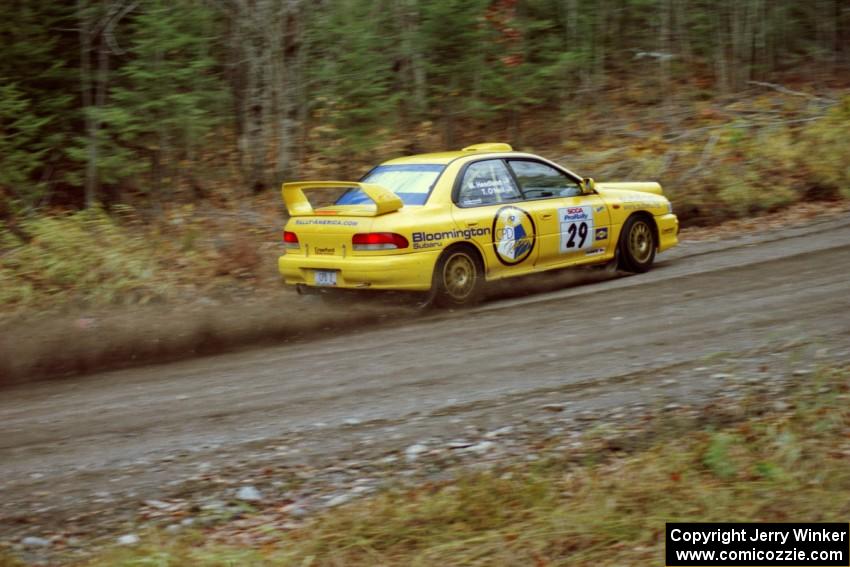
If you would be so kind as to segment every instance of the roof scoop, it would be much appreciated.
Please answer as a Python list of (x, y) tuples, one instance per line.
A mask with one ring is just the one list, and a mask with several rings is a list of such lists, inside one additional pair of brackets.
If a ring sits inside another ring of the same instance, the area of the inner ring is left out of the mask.
[(468, 151), (472, 152), (477, 151), (502, 152), (508, 152), (513, 151), (512, 146), (506, 143), (492, 142), (480, 143), (464, 147), (462, 151)]

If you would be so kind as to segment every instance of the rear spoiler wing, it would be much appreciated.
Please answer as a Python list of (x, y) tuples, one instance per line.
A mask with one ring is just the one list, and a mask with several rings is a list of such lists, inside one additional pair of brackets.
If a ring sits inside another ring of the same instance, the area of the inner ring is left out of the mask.
[(305, 190), (336, 188), (355, 187), (363, 191), (375, 204), (375, 209), (359, 208), (345, 213), (352, 216), (378, 216), (396, 211), (403, 207), (404, 203), (395, 193), (379, 185), (365, 183), (345, 181), (308, 181), (302, 182), (283, 183), (282, 188), (282, 197), (291, 217), (315, 215), (314, 209), (304, 194)]

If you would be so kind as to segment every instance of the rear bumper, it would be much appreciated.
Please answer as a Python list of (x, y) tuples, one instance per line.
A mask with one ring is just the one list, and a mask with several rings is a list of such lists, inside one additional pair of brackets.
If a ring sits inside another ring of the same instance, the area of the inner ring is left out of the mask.
[(416, 252), (407, 254), (388, 255), (339, 257), (307, 256), (292, 254), (280, 256), (278, 262), (279, 271), (287, 284), (315, 286), (315, 270), (332, 270), (337, 272), (337, 288), (425, 291), (431, 288), (434, 267), (440, 252), (440, 250)]
[(655, 220), (658, 230), (659, 242), (658, 251), (661, 252), (670, 248), (678, 244), (679, 223), (675, 214), (669, 213), (662, 215), (656, 216)]

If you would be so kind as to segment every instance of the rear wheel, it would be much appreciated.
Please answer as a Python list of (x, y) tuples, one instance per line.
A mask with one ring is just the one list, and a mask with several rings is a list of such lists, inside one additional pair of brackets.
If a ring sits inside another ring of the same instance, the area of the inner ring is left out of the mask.
[(469, 248), (464, 246), (450, 249), (443, 253), (438, 261), (435, 269), (432, 293), (434, 302), (444, 306), (458, 306), (472, 304), (478, 299), (483, 277), (483, 268), (479, 256)]
[(652, 225), (652, 221), (642, 216), (634, 216), (629, 218), (625, 224), (621, 233), (618, 245), (618, 256), (619, 268), (625, 271), (641, 273), (648, 271), (651, 267), (656, 253), (657, 245), (654, 229)]

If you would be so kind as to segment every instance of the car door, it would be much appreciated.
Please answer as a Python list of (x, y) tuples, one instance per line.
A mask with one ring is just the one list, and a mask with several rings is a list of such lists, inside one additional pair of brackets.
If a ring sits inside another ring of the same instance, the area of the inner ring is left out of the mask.
[(584, 193), (578, 179), (544, 162), (528, 158), (507, 159), (507, 161), (526, 202), (534, 209), (539, 230), (543, 236), (537, 261), (540, 268), (548, 268), (593, 261), (594, 257), (606, 254), (609, 246), (610, 216), (600, 195)]
[(476, 239), (484, 255), (488, 280), (533, 271), (539, 250), (538, 235), (533, 213), (523, 201), (521, 194), (503, 159), (483, 159), (467, 164), (460, 172), (454, 196), (453, 218), (458, 231), (470, 231), (485, 237)]

